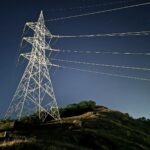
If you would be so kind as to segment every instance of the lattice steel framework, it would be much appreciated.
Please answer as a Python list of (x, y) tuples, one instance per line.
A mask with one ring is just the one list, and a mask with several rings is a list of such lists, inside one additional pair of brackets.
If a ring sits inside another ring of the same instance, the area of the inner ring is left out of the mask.
[(5, 118), (12, 118), (19, 119), (23, 116), (27, 116), (38, 112), (39, 119), (45, 120), (46, 116), (48, 115), (52, 116), (55, 120), (60, 120), (59, 110), (57, 104), (52, 84), (49, 72), (49, 68), (51, 69), (52, 66), (58, 67), (58, 65), (52, 64), (46, 55), (46, 50), (48, 50), (52, 53), (52, 50), (48, 42), (46, 42), (46, 37), (53, 38), (52, 34), (50, 32), (46, 27), (44, 21), (43, 12), (41, 11), (39, 18), (37, 22), (30, 22), (26, 23), (26, 27), (27, 26), (34, 31), (34, 36), (32, 37), (24, 37), (23, 40), (24, 40), (32, 45), (32, 49), (30, 53), (21, 54), (21, 57), (22, 56), (29, 60), (29, 62), (22, 77), (17, 89), (15, 93), (8, 109), (6, 113)]

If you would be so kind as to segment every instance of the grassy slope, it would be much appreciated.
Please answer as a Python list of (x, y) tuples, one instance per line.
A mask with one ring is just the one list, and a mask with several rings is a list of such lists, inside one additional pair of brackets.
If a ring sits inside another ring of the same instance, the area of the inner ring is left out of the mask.
[[(11, 144), (10, 142), (6, 142), (5, 145), (1, 145), (0, 149), (7, 150), (14, 150), (23, 149), (31, 150), (29, 149), (44, 150), (150, 150), (150, 132), (148, 124), (138, 120), (133, 119), (126, 114), (116, 111), (112, 111), (106, 108), (100, 107), (91, 112), (82, 115), (74, 117), (63, 118), (61, 122), (55, 122), (55, 121), (45, 124), (34, 126), (27, 126), (22, 125), (22, 127), (16, 127), (15, 131), (13, 131), (12, 135), (15, 140), (16, 138), (16, 144), (15, 142)], [(20, 142), (17, 142), (19, 138)]]

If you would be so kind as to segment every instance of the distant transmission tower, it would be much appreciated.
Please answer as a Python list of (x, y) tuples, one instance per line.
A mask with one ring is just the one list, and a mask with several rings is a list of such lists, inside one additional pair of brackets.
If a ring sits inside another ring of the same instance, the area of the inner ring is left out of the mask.
[(50, 50), (48, 51), (52, 52), (52, 50), (50, 46), (46, 41), (46, 36), (53, 37), (52, 35), (46, 27), (44, 21), (43, 12), (41, 11), (39, 18), (37, 22), (29, 22), (25, 24), (34, 31), (34, 36), (32, 37), (24, 37), (23, 39), (32, 45), (32, 51), (29, 53), (21, 54), (21, 57), (22, 56), (29, 60), (29, 62), (26, 68), (21, 80), (15, 93), (8, 109), (6, 113), (5, 118), (10, 118), (19, 119), (23, 116), (27, 116), (36, 113), (38, 113), (39, 119), (44, 120), (48, 114), (56, 120), (59, 120), (60, 118), (59, 112), (54, 92), (49, 72), (48, 65), (51, 69), (52, 66), (59, 67), (56, 65), (51, 63), (47, 57), (46, 58), (46, 54), (45, 50)]

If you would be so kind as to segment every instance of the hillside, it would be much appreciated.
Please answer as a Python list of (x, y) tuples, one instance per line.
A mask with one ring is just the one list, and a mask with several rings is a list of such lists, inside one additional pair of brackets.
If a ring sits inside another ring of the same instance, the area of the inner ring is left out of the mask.
[(4, 122), (4, 121), (0, 123), (0, 127), (1, 135), (4, 131), (8, 131), (4, 134), (7, 134), (4, 139), (1, 137), (0, 149), (7, 150), (34, 150), (32, 149), (41, 150), (150, 150), (150, 121), (143, 118), (138, 119), (134, 119), (127, 114), (112, 110), (107, 108), (103, 106), (95, 106), (92, 111), (87, 111), (75, 116), (63, 117), (61, 121), (48, 121), (44, 123), (38, 122), (35, 123), (26, 121), (16, 122), (15, 123), (11, 122)]

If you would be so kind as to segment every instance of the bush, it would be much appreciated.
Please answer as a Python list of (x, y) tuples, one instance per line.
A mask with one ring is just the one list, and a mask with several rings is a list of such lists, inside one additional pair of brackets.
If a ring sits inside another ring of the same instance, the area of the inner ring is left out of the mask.
[(22, 117), (20, 120), (20, 122), (25, 123), (31, 123), (29, 124), (39, 123), (40, 122), (39, 118), (37, 114), (32, 114), (34, 115), (26, 116)]
[(90, 100), (88, 101), (83, 101), (77, 104), (76, 103), (67, 105), (66, 108), (61, 108), (60, 111), (61, 117), (66, 117), (78, 115), (82, 114), (89, 111), (93, 111), (96, 105), (96, 103), (94, 101)]
[(91, 101), (83, 101), (78, 104), (80, 109), (86, 111), (86, 110), (89, 111), (93, 110), (95, 108), (96, 104), (94, 101), (90, 100)]

